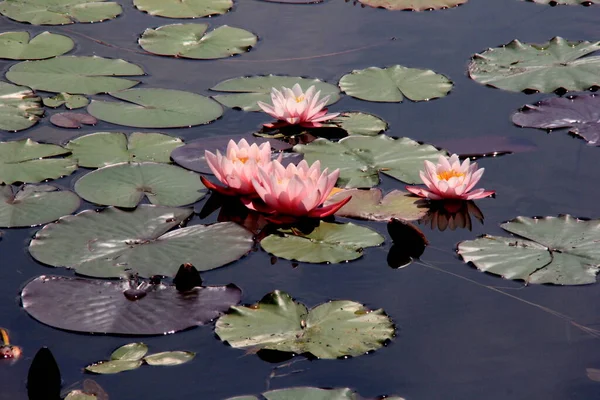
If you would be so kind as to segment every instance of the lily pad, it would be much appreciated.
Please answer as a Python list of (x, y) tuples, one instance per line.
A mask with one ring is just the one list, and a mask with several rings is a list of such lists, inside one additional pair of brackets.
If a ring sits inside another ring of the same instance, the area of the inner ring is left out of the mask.
[(384, 8), (390, 10), (403, 10), (416, 11), (435, 10), (451, 8), (465, 3), (469, 0), (357, 0), (362, 4), (373, 7), (380, 8)]
[(35, 183), (50, 179), (55, 179), (71, 174), (77, 167), (75, 163), (71, 160), (62, 158), (47, 158), (69, 153), (68, 150), (60, 146), (48, 144), (42, 144), (28, 139), (18, 141), (0, 142), (0, 183), (5, 184), (11, 184), (16, 182), (31, 183)]
[(144, 361), (149, 365), (154, 366), (174, 366), (183, 364), (188, 362), (192, 360), (195, 356), (195, 352), (181, 351), (169, 351), (167, 352), (155, 353), (144, 357)]
[(152, 204), (176, 207), (194, 203), (204, 197), (206, 193), (205, 187), (201, 182), (198, 174), (173, 165), (145, 162), (147, 163), (122, 163), (103, 167), (85, 175), (75, 183), (74, 190), (86, 201), (97, 204), (131, 208), (135, 207), (146, 197)]
[(329, 121), (326, 125), (327, 127), (331, 124), (345, 130), (350, 135), (376, 136), (381, 133), (387, 130), (388, 126), (387, 122), (372, 114), (360, 112), (346, 112), (341, 114), (337, 117)]
[(0, 33), (0, 58), (19, 60), (33, 60), (50, 58), (64, 54), (71, 50), (74, 46), (73, 40), (67, 36), (46, 32), (41, 33), (30, 40), (30, 34), (26, 31), (17, 31), (15, 32), (8, 32)]
[(395, 330), (392, 322), (382, 309), (370, 310), (356, 302), (344, 300), (327, 302), (310, 310), (304, 305), (295, 301), (287, 293), (277, 290), (268, 294), (258, 303), (249, 307), (241, 306), (233, 306), (228, 314), (217, 320), (215, 331), (219, 338), (235, 348), (266, 349), (300, 354), (309, 353), (318, 358), (331, 359), (346, 356), (358, 356), (380, 348), (393, 337)]
[(26, 129), (36, 124), (44, 113), (41, 98), (37, 96), (29, 88), (0, 81), (0, 129), (10, 131), (18, 131)]
[(68, 109), (75, 109), (84, 107), (89, 104), (89, 100), (87, 97), (80, 95), (72, 95), (68, 93), (60, 93), (55, 96), (44, 98), (43, 101), (44, 105), (48, 107), (55, 108), (59, 107), (64, 104)]
[(512, 120), (517, 126), (544, 129), (552, 129), (569, 128), (569, 132), (582, 138), (587, 141), (589, 145), (600, 145), (600, 97), (595, 94), (583, 94), (575, 96), (551, 98), (543, 100), (533, 105), (526, 105), (517, 113), (513, 114)]
[(130, 76), (143, 75), (144, 71), (139, 66), (120, 59), (111, 59), (94, 56), (61, 56), (52, 59), (36, 61), (26, 61), (13, 65), (6, 74), (6, 78), (14, 83), (27, 86), (33, 89), (59, 93), (64, 92), (72, 94), (96, 94), (127, 89), (137, 85), (139, 81), (121, 78), (119, 76)]
[(448, 78), (433, 71), (406, 67), (399, 65), (395, 65), (387, 68), (370, 67), (362, 70), (355, 70), (340, 79), (339, 84), (342, 91), (349, 95), (366, 101), (383, 102), (402, 102), (405, 97), (413, 101), (425, 101), (446, 96), (450, 91), (453, 85)]
[(312, 263), (338, 263), (353, 260), (362, 256), (365, 248), (381, 245), (384, 241), (383, 236), (368, 228), (355, 225), (351, 223), (343, 224), (329, 223), (321, 221), (319, 226), (307, 234), (294, 229), (281, 229), (261, 240), (261, 245), (264, 250), (278, 257), (298, 261)]
[(111, 355), (111, 360), (133, 361), (140, 360), (147, 354), (148, 350), (148, 346), (143, 343), (129, 343), (115, 350)]
[(258, 38), (252, 33), (246, 30), (225, 25), (208, 32), (209, 24), (174, 24), (162, 26), (156, 29), (148, 28), (141, 37), (138, 42), (143, 49), (154, 54), (194, 59), (211, 59), (226, 58), (236, 54), (243, 54), (255, 46)]
[[(367, 400), (351, 389), (347, 388), (325, 389), (313, 387), (292, 387), (264, 392), (261, 397), (249, 396), (243, 396), (226, 399), (227, 400), (257, 400), (261, 399), (274, 400)], [(405, 399), (395, 396), (384, 396), (385, 400), (403, 400)]]
[(253, 245), (253, 236), (250, 232), (234, 223), (227, 222), (210, 225), (197, 225), (171, 230), (188, 219), (193, 213), (192, 209), (171, 208), (148, 205), (139, 205), (134, 211), (124, 211), (111, 207), (101, 211), (87, 210), (75, 215), (61, 218), (58, 223), (49, 224), (37, 232), (29, 247), (30, 254), (40, 262), (51, 266), (72, 268), (81, 274), (100, 277), (119, 277), (125, 271), (133, 271), (147, 277), (155, 275), (174, 276), (181, 263), (192, 263), (201, 271), (213, 269), (235, 261), (249, 252)]
[[(178, 292), (173, 285), (147, 283), (143, 291), (144, 295), (136, 298), (124, 294), (131, 289), (130, 282), (122, 280), (111, 281), (55, 276), (40, 276), (28, 283), (23, 290), (21, 296), (24, 309), (35, 319), (47, 325), (60, 329), (79, 332), (124, 335), (162, 335), (205, 324), (220, 316), (232, 306), (238, 303), (241, 297), (241, 291), (236, 285), (197, 287), (185, 292)], [(122, 359), (112, 361), (129, 362), (139, 361)]]
[(525, 1), (554, 6), (559, 5), (578, 5), (589, 6), (593, 4), (599, 4), (598, 1), (586, 0), (523, 0)]
[(600, 239), (600, 220), (581, 220), (564, 214), (558, 217), (532, 218), (518, 217), (500, 226), (517, 237), (484, 236), (475, 240), (461, 242), (458, 246), (458, 252), (466, 262), (471, 262), (480, 270), (501, 276), (506, 279), (523, 280), (531, 284), (579, 285), (595, 283), (597, 274), (600, 269), (600, 248), (597, 243)]
[(94, 125), (98, 123), (98, 120), (94, 117), (85, 113), (65, 112), (51, 115), (50, 121), (53, 125), (64, 128), (75, 129), (81, 128), (83, 124), (84, 125)]
[(124, 162), (143, 162), (170, 163), (170, 154), (172, 150), (183, 145), (183, 141), (178, 138), (159, 133), (147, 133), (135, 132), (129, 135), (117, 132), (98, 132), (73, 139), (64, 146), (72, 152), (72, 157), (77, 160), (79, 166), (90, 168), (96, 168)]
[(0, 14), (17, 21), (22, 22), (26, 22), (35, 25), (62, 25), (80, 22), (85, 23), (93, 23), (115, 18), (122, 13), (122, 8), (118, 3), (100, 0), (6, 0), (0, 3)]
[(321, 138), (306, 145), (295, 145), (294, 151), (304, 154), (306, 161), (310, 164), (319, 159), (323, 168), (340, 169), (340, 176), (336, 186), (348, 188), (367, 188), (379, 184), (379, 172), (407, 183), (420, 183), (419, 171), (423, 169), (424, 160), (436, 162), (440, 155), (446, 155), (446, 151), (441, 151), (430, 145), (422, 144), (408, 138), (393, 139), (385, 135), (379, 135), (374, 137), (358, 136), (350, 136), (343, 139), (338, 142), (334, 142)]
[(359, 219), (378, 221), (388, 221), (393, 218), (405, 220), (417, 220), (424, 216), (428, 210), (425, 201), (418, 199), (406, 192), (395, 190), (389, 193), (384, 197), (382, 191), (377, 188), (367, 190), (355, 189), (343, 190), (329, 197), (325, 203), (324, 206), (338, 202), (348, 197), (352, 197), (350, 201), (334, 214), (338, 216)]
[(98, 374), (115, 374), (126, 371), (134, 370), (142, 366), (143, 362), (140, 360), (133, 361), (125, 360), (112, 360), (108, 361), (105, 361), (93, 364), (85, 367), (86, 371)]
[(134, 0), (135, 7), (142, 11), (146, 12), (151, 15), (172, 18), (195, 18), (223, 14), (230, 10), (233, 6), (233, 0), (188, 0), (184, 1), (178, 0)]
[(224, 106), (232, 108), (237, 108), (247, 111), (262, 111), (257, 104), (258, 100), (271, 104), (271, 99), (270, 97), (271, 89), (275, 87), (279, 90), (283, 87), (292, 88), (297, 82), (305, 92), (309, 87), (314, 85), (318, 91), (321, 91), (320, 97), (330, 96), (329, 100), (327, 104), (330, 105), (336, 102), (340, 99), (339, 89), (334, 85), (312, 78), (293, 77), (273, 75), (261, 76), (242, 77), (230, 79), (223, 81), (210, 89), (214, 91), (231, 93), (211, 96)]
[(88, 112), (92, 115), (101, 120), (120, 125), (144, 128), (168, 128), (183, 127), (206, 124), (215, 120), (222, 115), (223, 109), (218, 103), (206, 97), (194, 93), (176, 90), (164, 89), (147, 88), (143, 89), (132, 89), (109, 94), (118, 99), (124, 100), (127, 102), (110, 102), (93, 100), (88, 107)]
[(506, 45), (498, 48), (489, 49), (473, 57), (468, 67), (469, 77), (482, 84), (510, 91), (524, 91), (528, 90), (548, 93), (558, 90), (572, 91), (585, 90), (591, 87), (600, 85), (600, 56), (586, 56), (600, 50), (600, 42), (576, 41), (568, 41), (560, 37), (555, 37), (545, 44), (529, 44), (514, 40)]
[(51, 185), (27, 185), (17, 188), (10, 186), (0, 186), (0, 227), (8, 228), (19, 227), (26, 227), (38, 225), (54, 221), (65, 215), (71, 214), (79, 207), (80, 203), (79, 197), (73, 193), (69, 191), (60, 190), (56, 187)]

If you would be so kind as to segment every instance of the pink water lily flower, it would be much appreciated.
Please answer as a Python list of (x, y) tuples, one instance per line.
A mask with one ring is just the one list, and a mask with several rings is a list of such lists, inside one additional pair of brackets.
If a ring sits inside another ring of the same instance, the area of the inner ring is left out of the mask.
[[(228, 144), (226, 154), (222, 155), (217, 149), (216, 154), (209, 151), (205, 151), (205, 158), (211, 170), (219, 181), (225, 185), (225, 187), (216, 185), (202, 177), (202, 181), (206, 187), (226, 195), (234, 195), (251, 196), (256, 194), (252, 181), (258, 176), (259, 167), (262, 167), (269, 174), (271, 167), (271, 146), (269, 142), (265, 142), (259, 146), (255, 143), (251, 145), (243, 138), (237, 144), (231, 139)], [(281, 154), (278, 159), (281, 160)]]
[(437, 165), (427, 160), (425, 162), (425, 171), (420, 171), (420, 176), (427, 189), (420, 188), (415, 186), (407, 186), (406, 189), (415, 195), (433, 200), (453, 199), (466, 200), (480, 199), (492, 195), (496, 191), (486, 191), (483, 189), (478, 189), (472, 190), (483, 174), (485, 168), (477, 168), (477, 163), (471, 163), (467, 158), (461, 165), (458, 155), (455, 154), (450, 157), (440, 156)]
[(339, 113), (326, 114), (328, 109), (324, 108), (331, 96), (326, 96), (319, 100), (321, 91), (316, 91), (315, 85), (308, 88), (306, 92), (303, 92), (299, 84), (295, 84), (291, 89), (284, 87), (280, 91), (272, 87), (271, 94), (272, 106), (261, 101), (258, 102), (259, 107), (265, 112), (278, 120), (279, 122), (263, 124), (268, 128), (276, 128), (288, 125), (297, 125), (308, 128), (317, 128), (322, 126), (321, 122), (327, 121), (338, 116)]
[(260, 167), (258, 177), (252, 181), (256, 192), (262, 201), (247, 199), (242, 200), (247, 207), (253, 210), (276, 215), (275, 219), (281, 222), (292, 221), (298, 217), (323, 218), (333, 214), (349, 201), (350, 197), (338, 202), (324, 207), (320, 207), (325, 201), (334, 187), (339, 175), (339, 168), (329, 174), (326, 167), (321, 173), (320, 162), (316, 161), (309, 167), (307, 162), (303, 159), (298, 165), (290, 164), (284, 168), (280, 161), (274, 160), (270, 171), (264, 167)]

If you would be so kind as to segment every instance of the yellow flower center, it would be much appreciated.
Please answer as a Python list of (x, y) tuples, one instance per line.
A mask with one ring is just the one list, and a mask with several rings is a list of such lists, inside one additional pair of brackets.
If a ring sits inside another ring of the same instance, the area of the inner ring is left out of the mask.
[(235, 159), (237, 160), (235, 161), (239, 161), (244, 164), (249, 160), (249, 157), (240, 157)]
[(438, 174), (438, 179), (447, 181), (450, 179), (454, 177), (463, 177), (466, 175), (463, 173), (458, 171), (452, 170), (448, 170), (450, 171), (445, 171)]
[(305, 100), (305, 96), (303, 95), (300, 96), (295, 98), (295, 100), (298, 104), (299, 103)]

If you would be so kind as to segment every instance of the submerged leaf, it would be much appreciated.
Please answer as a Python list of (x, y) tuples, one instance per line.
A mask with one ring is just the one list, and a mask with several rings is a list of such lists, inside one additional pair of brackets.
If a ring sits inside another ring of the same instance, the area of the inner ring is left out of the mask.
[(70, 24), (78, 22), (91, 23), (100, 22), (105, 20), (114, 18), (122, 13), (122, 7), (116, 2), (108, 2), (104, 0), (7, 0), (0, 2), (0, 13), (14, 20), (22, 22), (26, 22), (36, 25), (61, 25)]
[(0, 81), (0, 130), (14, 131), (18, 131), (26, 129), (36, 124), (44, 113), (41, 98), (37, 96), (27, 87), (19, 86)]
[(67, 36), (46, 32), (42, 32), (30, 40), (30, 36), (29, 32), (23, 31), (9, 32), (0, 33), (0, 58), (19, 60), (24, 60), (45, 59), (61, 55), (71, 50), (74, 46), (73, 40)]
[(135, 7), (142, 11), (146, 12), (151, 15), (160, 16), (170, 18), (193, 18), (204, 17), (214, 15), (223, 14), (230, 10), (233, 6), (233, 0), (188, 0), (184, 1), (178, 0), (134, 0)]

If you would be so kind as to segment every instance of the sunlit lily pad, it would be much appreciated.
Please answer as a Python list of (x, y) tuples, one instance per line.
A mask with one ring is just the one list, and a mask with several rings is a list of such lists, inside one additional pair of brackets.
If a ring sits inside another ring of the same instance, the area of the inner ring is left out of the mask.
[(339, 84), (342, 91), (351, 96), (364, 100), (378, 102), (401, 102), (405, 97), (413, 101), (425, 101), (446, 96), (453, 86), (452, 82), (444, 76), (433, 71), (406, 67), (398, 65), (385, 68), (371, 67), (361, 70), (355, 70), (341, 78)]
[(185, 351), (170, 351), (166, 352), (156, 353), (144, 357), (144, 361), (149, 365), (154, 366), (174, 366), (183, 364), (188, 362), (194, 359), (196, 353)]
[(356, 259), (362, 256), (365, 248), (369, 247), (378, 246), (384, 242), (383, 236), (366, 227), (355, 225), (351, 223), (343, 224), (329, 223), (321, 221), (319, 226), (306, 235), (295, 229), (281, 229), (263, 239), (260, 244), (264, 250), (278, 257), (298, 261), (312, 263), (338, 263)]
[(134, 0), (135, 7), (142, 11), (146, 12), (151, 15), (160, 16), (170, 18), (193, 18), (204, 17), (214, 15), (223, 14), (230, 10), (233, 6), (233, 0), (188, 0), (184, 1), (178, 0)]
[(101, 101), (93, 100), (88, 107), (88, 112), (92, 115), (101, 120), (120, 125), (144, 128), (168, 128), (192, 126), (204, 124), (214, 121), (222, 115), (223, 109), (218, 103), (206, 97), (193, 93), (184, 91), (167, 89), (143, 88), (145, 89), (132, 89), (109, 94), (118, 99), (124, 100), (127, 102)]
[(128, 335), (162, 335), (209, 323), (241, 300), (241, 290), (234, 285), (197, 287), (185, 292), (178, 292), (173, 285), (157, 284), (146, 284), (141, 291), (145, 294), (136, 298), (123, 294), (130, 289), (130, 282), (122, 280), (99, 280), (54, 276), (40, 276), (28, 283), (21, 293), (23, 308), (36, 320), (56, 328), (77, 332)]
[(80, 166), (90, 168), (96, 168), (124, 162), (144, 162), (169, 163), (172, 150), (183, 145), (183, 141), (178, 138), (159, 133), (147, 133), (135, 132), (129, 135), (118, 132), (98, 132), (73, 139), (64, 146), (70, 150)]
[(139, 66), (120, 59), (111, 59), (94, 56), (61, 56), (52, 59), (36, 61), (26, 61), (13, 65), (6, 74), (7, 79), (17, 84), (25, 85), (34, 89), (60, 93), (64, 92), (72, 94), (95, 94), (127, 89), (139, 83), (139, 81), (123, 78), (119, 76), (130, 76), (143, 75), (144, 71)]
[(586, 56), (600, 50), (600, 42), (576, 41), (568, 41), (560, 37), (556, 37), (544, 44), (529, 44), (514, 40), (506, 45), (497, 48), (489, 49), (473, 57), (468, 68), (469, 76), (479, 83), (510, 91), (523, 91), (528, 90), (549, 93), (559, 89), (569, 91), (585, 90), (591, 87), (600, 85), (600, 56)]
[(378, 185), (380, 172), (407, 183), (420, 183), (419, 171), (423, 169), (424, 160), (437, 161), (440, 155), (446, 155), (446, 151), (441, 151), (430, 145), (420, 144), (408, 138), (393, 139), (384, 135), (379, 135), (375, 137), (355, 136), (346, 137), (338, 142), (334, 142), (323, 139), (318, 139), (307, 145), (295, 145), (294, 151), (302, 153), (309, 164), (317, 160), (321, 161), (322, 166), (332, 169), (340, 168), (340, 176), (336, 186), (350, 188), (366, 188)]
[(336, 203), (350, 196), (352, 197), (350, 201), (334, 214), (338, 216), (377, 221), (388, 221), (393, 218), (407, 220), (416, 220), (421, 218), (427, 213), (428, 209), (425, 202), (416, 198), (408, 193), (398, 190), (394, 190), (383, 197), (382, 191), (377, 188), (367, 190), (355, 189), (343, 190), (333, 195), (324, 203), (325, 207), (329, 204)]
[(147, 205), (139, 205), (134, 211), (124, 211), (111, 207), (101, 211), (87, 210), (75, 215), (61, 218), (58, 223), (49, 224), (37, 232), (29, 247), (30, 252), (34, 258), (42, 263), (57, 267), (61, 266), (75, 269), (78, 273), (90, 276), (107, 277), (119, 277), (125, 270), (131, 270), (147, 277), (155, 275), (174, 276), (181, 263), (192, 263), (201, 271), (213, 269), (237, 260), (249, 252), (253, 245), (253, 234), (234, 223), (227, 222), (210, 225), (197, 225), (171, 230), (190, 218), (194, 210)]
[(148, 28), (138, 41), (143, 49), (153, 54), (195, 59), (210, 59), (225, 58), (237, 54), (243, 54), (256, 44), (257, 38), (254, 34), (246, 30), (225, 25), (218, 27), (206, 34), (210, 24), (180, 24), (166, 25), (155, 29)]
[[(260, 400), (264, 399), (269, 400), (368, 400), (349, 388), (324, 389), (313, 387), (293, 387), (289, 388), (280, 389), (264, 392), (260, 397), (250, 396), (242, 396), (230, 398), (225, 400)], [(403, 400), (405, 399), (395, 396), (385, 396), (385, 400)]]
[(383, 8), (390, 10), (405, 10), (416, 11), (435, 10), (451, 8), (465, 3), (469, 0), (358, 0), (362, 4), (367, 5), (372, 7)]
[(56, 187), (51, 185), (26, 185), (19, 188), (11, 186), (0, 186), (0, 227), (6, 228), (17, 227), (27, 227), (47, 223), (56, 220), (65, 215), (71, 214), (79, 207), (80, 203), (79, 197), (73, 193), (69, 191), (60, 190)]
[(44, 98), (43, 101), (44, 105), (48, 107), (55, 108), (59, 107), (64, 104), (66, 108), (71, 109), (75, 109), (84, 107), (89, 104), (89, 99), (82, 95), (72, 95), (68, 93), (60, 93), (55, 96)]
[(42, 144), (28, 139), (24, 140), (7, 142), (0, 142), (0, 183), (5, 184), (10, 184), (15, 182), (34, 183), (40, 182), (49, 179), (55, 179), (71, 174), (77, 167), (73, 160), (62, 158), (49, 158), (69, 153), (68, 150), (60, 146), (48, 144)]
[(19, 60), (29, 60), (50, 58), (64, 54), (71, 50), (74, 46), (73, 40), (67, 36), (46, 32), (41, 33), (30, 40), (30, 34), (26, 31), (17, 31), (15, 32), (8, 32), (0, 33), (0, 58)]
[(131, 361), (129, 360), (111, 360), (97, 363), (90, 365), (85, 368), (86, 371), (98, 374), (115, 374), (126, 371), (134, 370), (142, 366), (143, 362), (140, 360)]
[(146, 344), (137, 342), (139, 343), (130, 343), (120, 347), (114, 351), (111, 355), (111, 360), (135, 361), (140, 360), (148, 353), (148, 347)]
[(18, 131), (26, 129), (36, 124), (44, 113), (41, 98), (37, 96), (29, 88), (0, 81), (0, 129), (10, 131)]
[(60, 113), (54, 114), (50, 117), (50, 122), (54, 125), (62, 128), (75, 129), (81, 128), (84, 125), (94, 125), (98, 123), (98, 120), (94, 117), (90, 115), (85, 113), (67, 112)]
[(339, 89), (334, 85), (323, 82), (317, 79), (273, 75), (257, 76), (235, 78), (223, 81), (211, 88), (212, 91), (225, 92), (230, 94), (222, 94), (211, 96), (216, 100), (225, 106), (232, 108), (237, 108), (247, 111), (261, 111), (256, 101), (261, 101), (271, 104), (270, 91), (274, 87), (279, 90), (283, 87), (292, 88), (297, 82), (305, 92), (309, 87), (314, 85), (316, 89), (321, 91), (320, 97), (330, 95), (328, 105), (335, 103), (340, 99)]
[(5, 16), (17, 21), (30, 23), (34, 25), (62, 25), (75, 23), (79, 22), (88, 23), (100, 22), (105, 20), (114, 18), (122, 13), (122, 7), (116, 2), (108, 2), (104, 0), (7, 0), (0, 2), (0, 13)]
[(249, 307), (241, 306), (233, 306), (228, 314), (217, 320), (215, 332), (221, 340), (228, 342), (233, 348), (267, 349), (301, 354), (309, 353), (318, 358), (332, 359), (344, 356), (358, 356), (380, 348), (394, 336), (395, 330), (393, 323), (383, 310), (369, 310), (364, 306), (356, 302), (344, 300), (327, 302), (310, 310), (304, 305), (293, 300), (287, 293), (276, 290), (268, 294), (258, 303)]
[(194, 203), (202, 198), (206, 193), (205, 187), (201, 182), (198, 174), (173, 165), (146, 162), (144, 163), (122, 163), (103, 167), (85, 175), (76, 182), (74, 188), (78, 195), (88, 202), (97, 204), (131, 208), (135, 207), (146, 197), (152, 204), (177, 207)]
[(388, 126), (387, 122), (372, 114), (360, 112), (344, 112), (337, 117), (327, 122), (326, 126), (333, 125), (331, 126), (336, 126), (344, 130), (350, 135), (375, 136), (387, 130)]
[(459, 243), (458, 252), (466, 262), (471, 262), (480, 270), (501, 276), (506, 279), (523, 280), (531, 284), (579, 285), (595, 283), (597, 274), (600, 269), (600, 220), (580, 220), (567, 215), (556, 217), (535, 218), (519, 217), (501, 225), (503, 229), (517, 236), (509, 237), (492, 236), (486, 235), (478, 239)]

